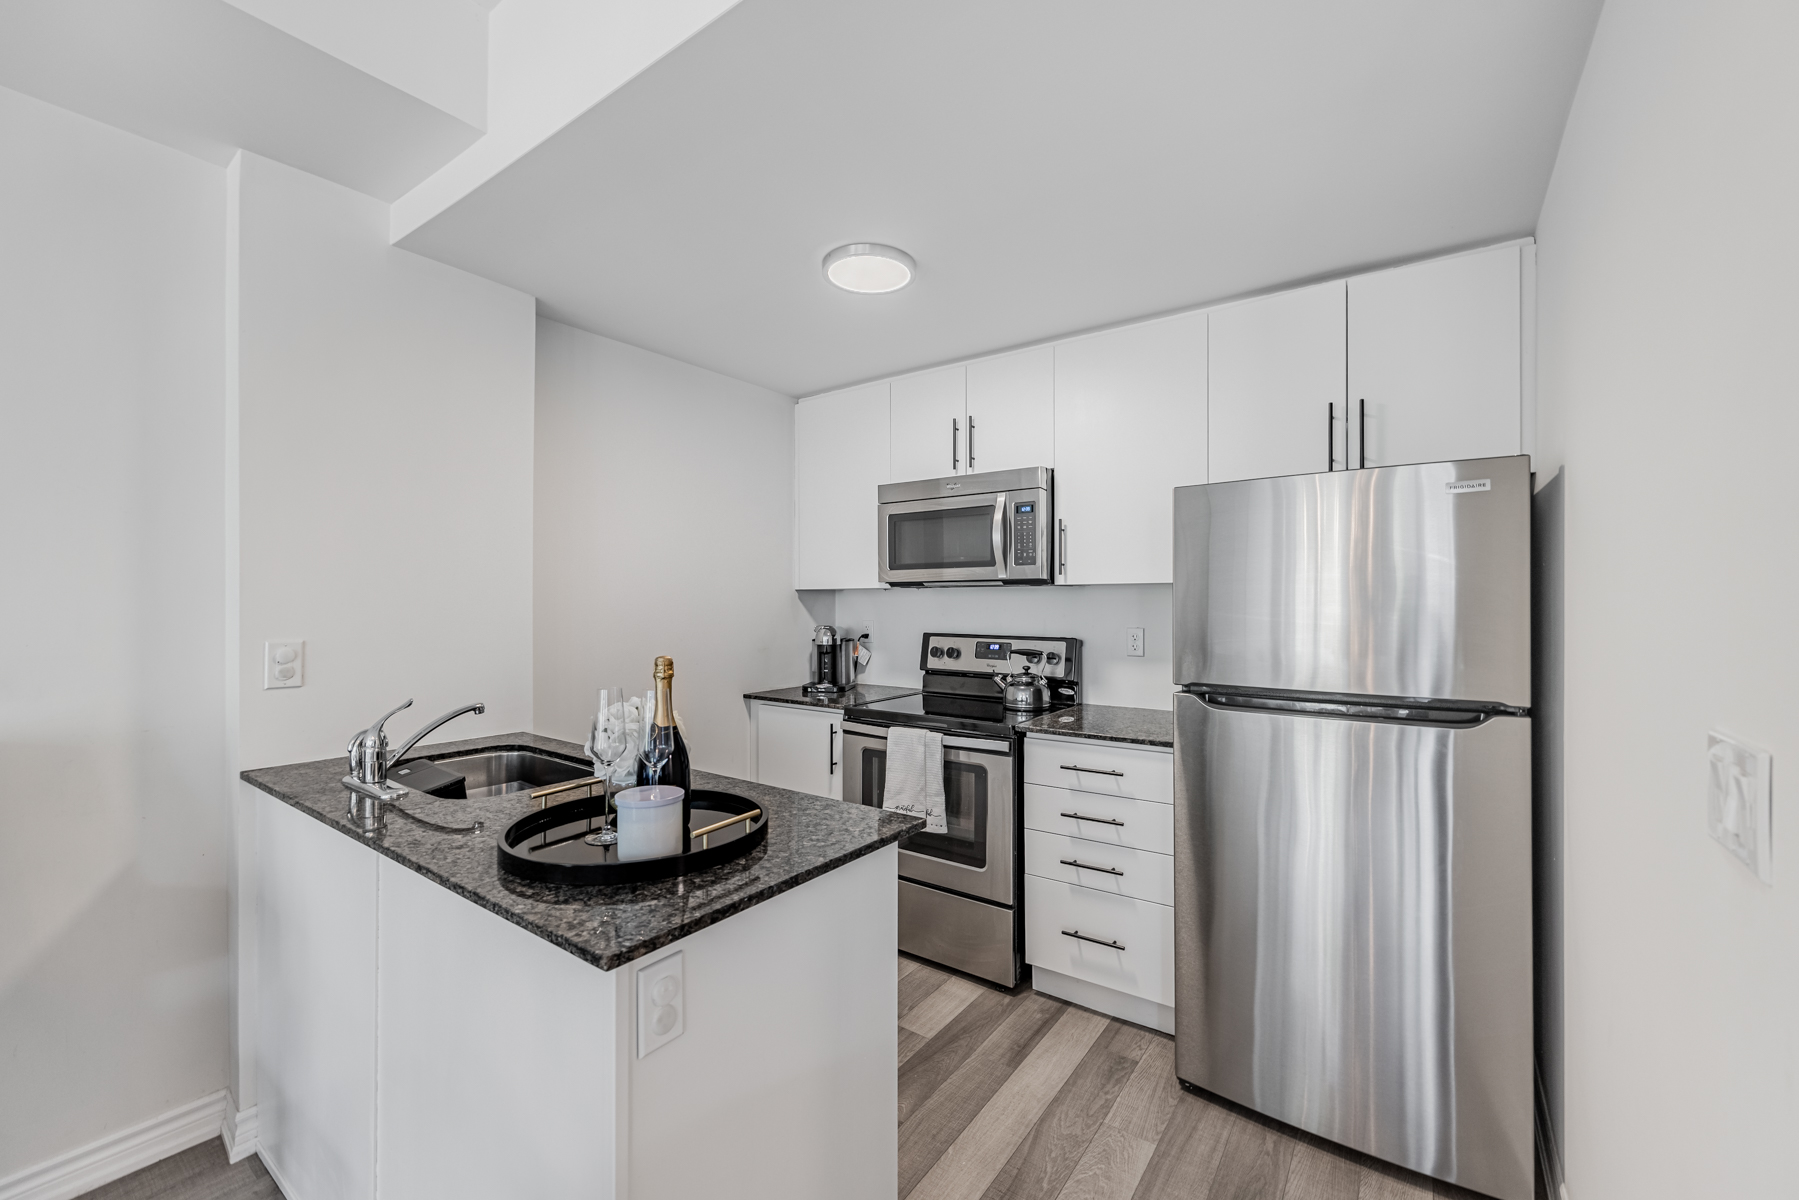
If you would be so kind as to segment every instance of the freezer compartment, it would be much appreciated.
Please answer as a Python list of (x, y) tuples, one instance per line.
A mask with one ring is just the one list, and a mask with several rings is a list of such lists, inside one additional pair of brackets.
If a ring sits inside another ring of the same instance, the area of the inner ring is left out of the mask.
[(1175, 877), (1177, 1073), (1182, 1079), (1277, 1119), (1386, 1160), (1506, 1200), (1530, 1200), (1533, 1180), (1530, 738), (1529, 718), (1500, 715), (1470, 729), (1372, 721), (1348, 717), (1217, 708), (1187, 694), (1176, 696)]
[(1522, 456), (1250, 480), (1179, 488), (1174, 491), (1174, 680), (1279, 691), (1486, 702), (1523, 708), (1530, 705), (1530, 462)]

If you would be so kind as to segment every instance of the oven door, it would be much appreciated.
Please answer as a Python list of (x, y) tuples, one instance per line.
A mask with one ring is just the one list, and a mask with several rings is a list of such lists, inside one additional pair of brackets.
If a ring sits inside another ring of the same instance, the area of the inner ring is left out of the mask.
[(1005, 578), (1007, 555), (1005, 518), (1007, 493), (1000, 492), (883, 503), (879, 507), (880, 581), (890, 584), (999, 581)]
[[(944, 739), (944, 777), (946, 833), (917, 833), (900, 842), (900, 876), (1004, 905), (1014, 904), (1015, 762), (1011, 741), (946, 735)], [(843, 729), (843, 799), (878, 807), (882, 801), (886, 764), (886, 728), (845, 722)]]

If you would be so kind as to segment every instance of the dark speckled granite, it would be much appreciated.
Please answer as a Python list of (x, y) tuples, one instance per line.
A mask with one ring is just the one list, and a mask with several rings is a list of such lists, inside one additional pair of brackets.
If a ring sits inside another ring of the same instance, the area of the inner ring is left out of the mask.
[(915, 694), (922, 689), (895, 686), (866, 684), (848, 692), (831, 695), (807, 693), (800, 687), (785, 688), (744, 694), (744, 699), (813, 707), (838, 709)]
[[(347, 794), (340, 782), (348, 766), (342, 757), (242, 772), (244, 781), (601, 969), (611, 970), (896, 841), (923, 826), (920, 819), (694, 770), (695, 786), (737, 793), (759, 803), (770, 816), (765, 844), (741, 858), (694, 875), (640, 884), (592, 887), (539, 884), (500, 874), (496, 860), (495, 837), (531, 808), (525, 792), (479, 800), (440, 799), (413, 793), (387, 809), (386, 828), (373, 839), (364, 839), (347, 819)], [(535, 749), (586, 765), (578, 745), (530, 734), (514, 734), (435, 744), (424, 757), (436, 759), (506, 747)]]
[(1172, 711), (1083, 704), (1046, 713), (1025, 726), (1027, 733), (1044, 733), (1062, 736), (1173, 748), (1173, 715)]

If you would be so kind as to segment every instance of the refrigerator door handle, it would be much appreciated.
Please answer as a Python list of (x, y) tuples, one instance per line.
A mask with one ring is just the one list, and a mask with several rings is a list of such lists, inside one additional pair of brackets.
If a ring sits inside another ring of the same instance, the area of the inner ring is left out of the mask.
[(1388, 704), (1340, 701), (1332, 699), (1306, 700), (1191, 690), (1195, 697), (1212, 709), (1230, 711), (1263, 711), (1374, 723), (1414, 725), (1455, 729), (1477, 728), (1497, 716), (1527, 715), (1523, 712), (1491, 709), (1471, 709), (1398, 703)]

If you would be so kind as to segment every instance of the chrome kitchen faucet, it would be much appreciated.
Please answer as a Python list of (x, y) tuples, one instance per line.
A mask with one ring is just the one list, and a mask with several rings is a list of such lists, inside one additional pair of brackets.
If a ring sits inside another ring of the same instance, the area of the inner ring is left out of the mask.
[(388, 771), (403, 759), (423, 737), (460, 715), (485, 713), (485, 703), (468, 704), (444, 714), (419, 729), (396, 750), (390, 752), (383, 726), (388, 719), (412, 705), (413, 699), (408, 699), (352, 738), (348, 746), (349, 772), (341, 782), (350, 793), (348, 816), (358, 823), (364, 836), (372, 836), (382, 828), (382, 804), (404, 796), (406, 789), (388, 782)]

